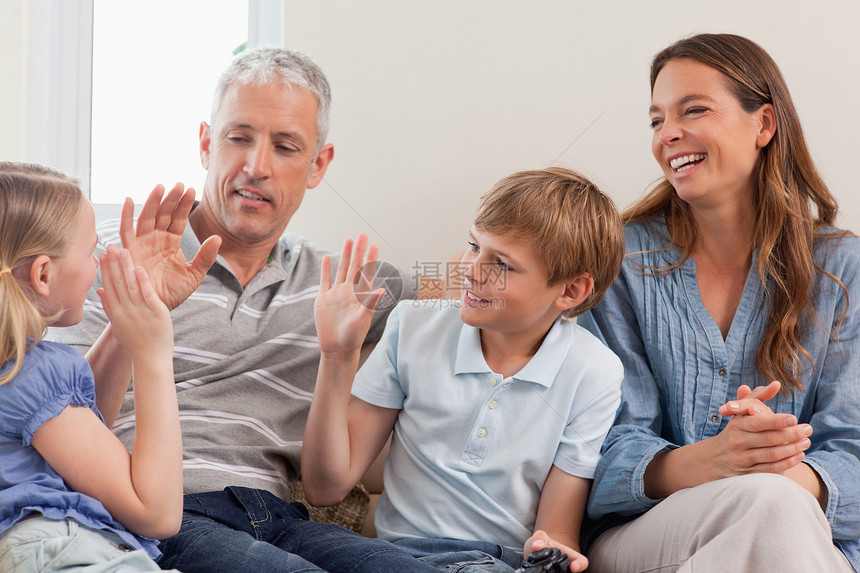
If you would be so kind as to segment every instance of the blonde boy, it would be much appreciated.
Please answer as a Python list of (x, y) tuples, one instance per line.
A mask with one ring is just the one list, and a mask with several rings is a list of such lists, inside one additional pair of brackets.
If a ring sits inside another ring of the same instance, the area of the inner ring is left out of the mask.
[(579, 553), (579, 528), (600, 448), (618, 407), (623, 370), (617, 357), (589, 333), (568, 320), (597, 305), (618, 273), (623, 255), (623, 227), (612, 201), (581, 175), (563, 168), (519, 172), (502, 180), (482, 199), (461, 265), (463, 297), (456, 306), (434, 301), (402, 301), (391, 314), (381, 340), (356, 377), (360, 347), (381, 291), (359, 300), (354, 291), (363, 262), (376, 260), (376, 249), (361, 236), (355, 246), (348, 240), (333, 282), (328, 261), (323, 264), (321, 292), (314, 311), (322, 352), (319, 374), (305, 434), (302, 462), (303, 482), (308, 501), (320, 505), (338, 502), (360, 478), (394, 432), (384, 474), (385, 491), (375, 512), (377, 533), (440, 568), (457, 563), (468, 571), (512, 571), (528, 553), (545, 546), (558, 547), (570, 557), (572, 572), (587, 568), (587, 559)]

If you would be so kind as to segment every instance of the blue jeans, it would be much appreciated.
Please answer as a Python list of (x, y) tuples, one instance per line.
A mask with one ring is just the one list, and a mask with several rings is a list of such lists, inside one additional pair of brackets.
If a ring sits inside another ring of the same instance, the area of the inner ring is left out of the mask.
[(489, 542), (448, 539), (424, 538), (407, 538), (394, 541), (394, 545), (407, 552), (420, 560), (448, 573), (511, 573), (521, 565), (523, 556), (518, 553)]
[(175, 568), (187, 573), (209, 573), (220, 571), (259, 573), (274, 572), (285, 573), (328, 572), (337, 573), (372, 573), (439, 572), (436, 568), (420, 561), (385, 541), (367, 538), (337, 525), (309, 521), (306, 509), (300, 504), (291, 504), (266, 491), (239, 487), (229, 487), (222, 491), (186, 495), (182, 525), (179, 533), (161, 543), (162, 557), (158, 563), (163, 568)]

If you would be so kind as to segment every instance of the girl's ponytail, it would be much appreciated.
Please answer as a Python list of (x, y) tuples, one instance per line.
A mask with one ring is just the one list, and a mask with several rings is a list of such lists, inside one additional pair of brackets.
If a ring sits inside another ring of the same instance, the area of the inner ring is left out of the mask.
[(36, 294), (32, 291), (29, 280), (30, 265), (40, 254), (58, 258), (65, 254), (68, 238), (85, 199), (75, 180), (56, 170), (36, 164), (11, 162), (0, 162), (0, 385), (9, 382), (20, 370), (24, 356), (29, 347), (41, 340), (45, 329), (51, 318), (42, 316), (39, 310)]

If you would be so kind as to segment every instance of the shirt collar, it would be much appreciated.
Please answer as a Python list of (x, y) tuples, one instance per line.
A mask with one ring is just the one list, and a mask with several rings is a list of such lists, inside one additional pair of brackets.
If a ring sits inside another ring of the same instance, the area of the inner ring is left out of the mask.
[[(264, 275), (266, 284), (286, 278), (286, 271), (294, 262), (293, 254), (298, 252), (301, 248), (301, 237), (295, 234), (287, 233), (276, 243), (271, 252), (266, 266), (252, 280), (252, 283)], [(180, 243), (180, 249), (187, 261), (191, 261), (200, 249), (201, 244), (190, 224), (186, 224)], [(218, 254), (215, 264), (229, 270), (229, 265), (222, 256)], [(279, 262), (282, 264), (271, 265), (272, 262)]]
[[(534, 357), (517, 373), (512, 378), (518, 380), (536, 383), (546, 387), (551, 387), (553, 382), (557, 377), (568, 354), (569, 345), (572, 334), (572, 326), (566, 319), (559, 317), (551, 327)], [(480, 340), (480, 329), (463, 323), (458, 342), (454, 364), (454, 375), (470, 373), (492, 373), (484, 358)]]

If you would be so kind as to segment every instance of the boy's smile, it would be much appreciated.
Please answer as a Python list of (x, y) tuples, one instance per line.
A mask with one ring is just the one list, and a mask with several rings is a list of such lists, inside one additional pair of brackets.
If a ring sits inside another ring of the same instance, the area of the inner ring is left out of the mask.
[(547, 270), (531, 241), (509, 233), (496, 234), (474, 228), (470, 232), (469, 246), (461, 261), (464, 291), (460, 313), (461, 320), (467, 324), (482, 329), (482, 340), (486, 344), (488, 339), (498, 337), (506, 346), (512, 343), (537, 348), (553, 323), (564, 309), (555, 304), (565, 291), (565, 284), (551, 285), (547, 283)]

